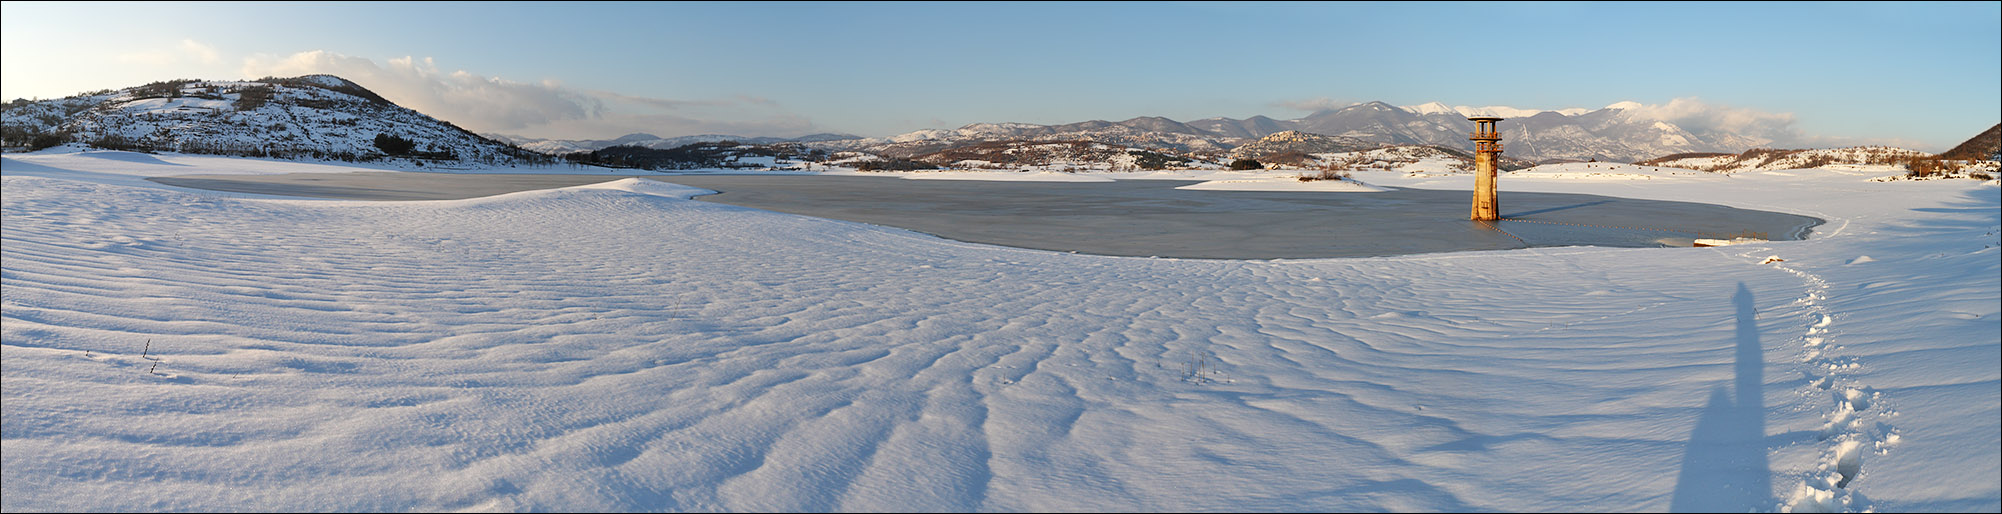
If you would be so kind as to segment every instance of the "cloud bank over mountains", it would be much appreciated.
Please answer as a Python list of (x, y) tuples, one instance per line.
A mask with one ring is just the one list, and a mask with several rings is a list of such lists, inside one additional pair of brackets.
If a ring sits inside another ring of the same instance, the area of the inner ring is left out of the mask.
[(1777, 143), (1798, 142), (1802, 137), (1795, 126), (1796, 118), (1792, 113), (1772, 113), (1751, 109), (1711, 104), (1694, 97), (1674, 98), (1666, 104), (1656, 105), (1641, 104), (1637, 102), (1621, 102), (1608, 107), (1623, 108), (1639, 115), (1672, 123), (1694, 132), (1718, 131), (1771, 140)]
[(785, 111), (782, 105), (769, 99), (740, 95), (732, 98), (688, 100), (654, 98), (571, 88), (558, 81), (522, 82), (479, 75), (463, 70), (446, 72), (432, 58), (401, 57), (382, 62), (315, 49), (282, 57), (263, 55), (247, 58), (241, 71), (246, 78), (330, 74), (351, 80), (396, 103), (481, 133), (504, 132), (536, 137), (614, 137), (635, 132), (672, 133), (735, 133), (789, 136), (810, 133), (818, 127), (808, 118)]

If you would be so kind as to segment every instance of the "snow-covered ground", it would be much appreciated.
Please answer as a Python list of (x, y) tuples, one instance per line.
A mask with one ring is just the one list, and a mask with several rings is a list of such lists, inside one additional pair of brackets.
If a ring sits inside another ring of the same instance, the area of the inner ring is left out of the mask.
[[(1626, 170), (1650, 180), (1585, 180), (1559, 168), (1502, 177), (1504, 211), (1509, 191), (1552, 191), (1705, 202), (1813, 215), (1830, 221), (1806, 241), (1709, 248), (1555, 248), (1353, 259), (1227, 261), (1106, 257), (966, 244), (894, 229), (687, 200), (700, 190), (640, 180), (456, 201), (384, 202), (277, 199), (177, 189), (134, 177), (218, 172), (269, 173), (368, 168), (194, 156), (58, 152), (4, 157), (0, 458), (3, 510), (1357, 510), (1753, 510), (2002, 511), (2001, 196), (1994, 181), (1869, 182), (1866, 176), (1812, 169), (1699, 176)], [(1357, 172), (1363, 182), (1391, 187), (1470, 188), (1472, 176)], [(1169, 172), (1108, 175), (1112, 178), (1173, 178)]]

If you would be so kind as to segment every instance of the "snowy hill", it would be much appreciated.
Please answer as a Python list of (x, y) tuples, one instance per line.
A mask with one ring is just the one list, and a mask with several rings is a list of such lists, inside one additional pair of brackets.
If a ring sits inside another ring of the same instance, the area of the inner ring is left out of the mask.
[(1275, 160), (1274, 156), (1281, 154), (1306, 154), (1355, 151), (1383, 146), (1379, 143), (1352, 138), (1314, 134), (1297, 131), (1284, 131), (1265, 136), (1257, 140), (1238, 147), (1232, 150), (1228, 156), (1234, 159), (1255, 159), (1264, 162)]
[(1939, 155), (1942, 159), (1969, 160), (1979, 160), (2002, 161), (2002, 124), (1998, 124)]
[(390, 154), (377, 144), (380, 135), (411, 143), (400, 156), (438, 160), (459, 160), (493, 164), (537, 160), (541, 157), (470, 132), (452, 124), (394, 104), (357, 84), (326, 74), (294, 78), (268, 78), (250, 81), (175, 80), (54, 100), (9, 103), (0, 115), (9, 146), (29, 146), (35, 138), (62, 140), (109, 149), (346, 160), (373, 160)]
[(1901, 148), (1870, 146), (1844, 148), (1792, 150), (1778, 149), (1754, 149), (1735, 154), (1712, 154), (1672, 155), (1636, 162), (1641, 165), (1668, 167), (1721, 173), (1835, 167), (1860, 170), (1867, 168), (1877, 171), (1906, 171), (1906, 163), (1915, 158), (1930, 157), (1928, 153)]

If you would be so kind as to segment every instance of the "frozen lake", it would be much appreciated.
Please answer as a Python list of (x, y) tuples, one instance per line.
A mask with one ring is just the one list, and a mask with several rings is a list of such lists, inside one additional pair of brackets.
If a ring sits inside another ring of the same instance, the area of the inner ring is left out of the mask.
[[(654, 175), (642, 177), (720, 192), (700, 200), (773, 211), (903, 228), (955, 240), (1015, 247), (1106, 255), (1236, 259), (1356, 257), (1558, 246), (1655, 247), (1688, 245), (1699, 234), (1760, 232), (1775, 240), (1799, 240), (1823, 220), (1804, 216), (1699, 203), (1634, 199), (1580, 194), (1501, 192), (1502, 212), (1508, 220), (1487, 224), (1465, 221), (1469, 191), (1402, 189), (1386, 192), (1295, 192), (1179, 190), (1193, 181), (1123, 180), (1108, 182), (1020, 182), (912, 180), (889, 177), (782, 175)], [(403, 173), (313, 173), (270, 175), (194, 175), (151, 179), (169, 185), (235, 192), (368, 200), (444, 200), (605, 182), (621, 176)]]

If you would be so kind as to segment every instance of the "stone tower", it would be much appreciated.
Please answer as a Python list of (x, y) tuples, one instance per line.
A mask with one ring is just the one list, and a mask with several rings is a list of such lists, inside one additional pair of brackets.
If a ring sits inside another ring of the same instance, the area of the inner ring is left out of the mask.
[(1491, 221), (1499, 219), (1496, 182), (1499, 156), (1503, 149), (1496, 123), (1504, 118), (1492, 116), (1474, 116), (1467, 119), (1476, 123), (1476, 130), (1469, 139), (1475, 141), (1476, 152), (1475, 157), (1476, 187), (1473, 194), (1470, 219), (1477, 221)]

